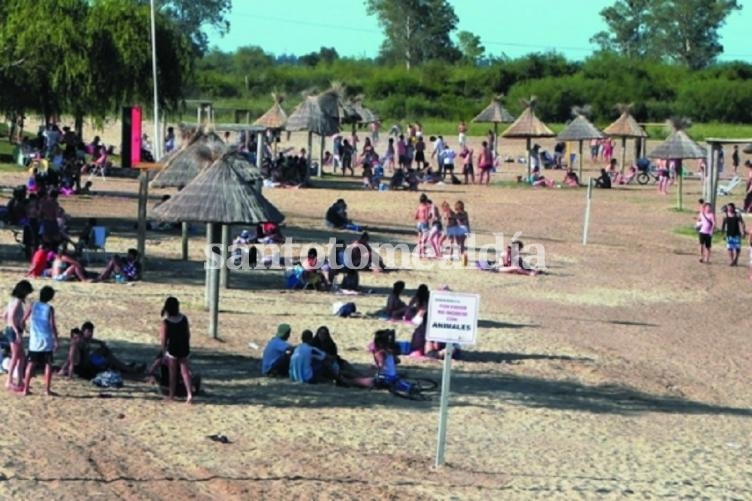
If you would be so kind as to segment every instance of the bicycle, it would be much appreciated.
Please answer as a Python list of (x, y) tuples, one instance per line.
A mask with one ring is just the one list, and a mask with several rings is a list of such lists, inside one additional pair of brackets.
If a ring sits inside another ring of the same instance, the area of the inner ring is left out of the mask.
[(431, 400), (430, 396), (425, 394), (435, 391), (439, 385), (436, 381), (426, 378), (407, 378), (401, 377), (392, 382), (385, 380), (380, 380), (376, 382), (374, 388), (386, 388), (391, 394), (404, 399), (419, 401), (426, 401)]

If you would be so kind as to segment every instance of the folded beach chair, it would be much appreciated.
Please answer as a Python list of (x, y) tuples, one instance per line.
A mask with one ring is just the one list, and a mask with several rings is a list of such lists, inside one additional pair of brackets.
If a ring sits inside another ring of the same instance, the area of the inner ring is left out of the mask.
[(724, 185), (719, 185), (718, 190), (718, 195), (722, 196), (726, 196), (730, 195), (734, 188), (741, 183), (741, 177), (735, 175), (729, 182)]

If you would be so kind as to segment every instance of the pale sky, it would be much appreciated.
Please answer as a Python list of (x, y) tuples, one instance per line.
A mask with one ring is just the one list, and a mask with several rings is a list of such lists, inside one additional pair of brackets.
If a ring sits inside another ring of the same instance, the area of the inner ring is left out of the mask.
[[(363, 0), (233, 0), (233, 9), (228, 17), (231, 24), (230, 33), (222, 38), (209, 30), (211, 44), (225, 51), (233, 51), (240, 46), (255, 45), (274, 55), (289, 54), (300, 55), (318, 51), (321, 46), (334, 47), (341, 56), (376, 57), (383, 36), (375, 17), (367, 16)], [(598, 13), (603, 8), (613, 4), (615, 0), (450, 0), (459, 19), (458, 31), (467, 30), (479, 36), (489, 55), (498, 55), (504, 53), (513, 58), (533, 52), (559, 51), (571, 60), (579, 60), (588, 56), (595, 47), (588, 42), (591, 36), (605, 27)], [(752, 46), (748, 32), (752, 26), (752, 0), (739, 0), (743, 10), (731, 13), (720, 32), (725, 50), (718, 60), (738, 60), (752, 62)]]

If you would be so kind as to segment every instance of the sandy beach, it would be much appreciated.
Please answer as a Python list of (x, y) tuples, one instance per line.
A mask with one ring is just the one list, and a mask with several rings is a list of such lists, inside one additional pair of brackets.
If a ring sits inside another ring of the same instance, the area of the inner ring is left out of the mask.
[[(382, 307), (394, 280), (406, 281), (408, 298), (419, 285), (481, 294), (478, 342), (454, 362), (445, 467), (434, 469), (439, 397), (423, 402), (399, 399), (385, 391), (298, 384), (260, 376), (261, 350), (282, 321), (291, 324), (295, 343), (303, 330), (328, 325), (343, 357), (365, 370), (373, 360), (365, 348), (376, 329), (394, 326), (400, 339), (409, 339), (414, 327), (369, 317), (346, 319), (331, 315), (332, 304), (344, 299), (332, 293), (284, 290), (282, 270), (245, 270), (231, 273), (231, 289), (221, 291), (220, 341), (207, 337), (208, 312), (204, 311), (203, 228), (199, 225), (190, 242), (190, 261), (181, 261), (179, 233), (149, 232), (145, 281), (132, 284), (33, 281), (35, 291), (49, 283), (59, 292), (53, 301), (65, 349), (69, 330), (88, 319), (97, 326), (96, 333), (124, 359), (149, 363), (158, 350), (159, 312), (167, 295), (178, 296), (193, 328), (191, 364), (202, 375), (205, 389), (192, 406), (164, 402), (154, 385), (128, 379), (122, 389), (102, 390), (83, 380), (54, 377), (55, 397), (43, 397), (41, 377), (32, 380), (32, 395), (25, 398), (3, 391), (0, 395), (4, 432), (0, 438), (0, 498), (9, 499), (573, 499), (669, 498), (746, 499), (752, 498), (752, 363), (748, 354), (749, 248), (745, 246), (739, 268), (730, 267), (722, 243), (713, 247), (712, 265), (698, 264), (696, 239), (676, 232), (692, 225), (701, 188), (697, 179), (685, 182), (685, 212), (675, 211), (675, 185), (669, 197), (659, 195), (654, 184), (594, 191), (588, 246), (581, 245), (586, 189), (535, 189), (514, 184), (527, 167), (504, 163), (492, 186), (422, 185), (434, 202), (463, 200), (469, 213), (477, 247), (494, 242), (494, 232), (510, 237), (518, 230), (524, 243), (544, 246), (547, 274), (531, 277), (482, 272), (471, 262), (467, 268), (416, 270), (361, 274), (361, 285), (373, 293), (350, 297), (365, 314)], [(359, 178), (326, 176), (309, 189), (268, 189), (264, 193), (286, 216), (284, 233), (298, 243), (325, 243), (332, 235), (351, 240), (355, 234), (326, 230), (322, 218), (327, 207), (339, 197), (348, 201), (350, 217), (368, 227), (373, 243), (415, 243), (413, 217), (418, 193), (363, 191)], [(94, 195), (60, 201), (79, 229), (87, 217), (97, 217), (111, 232), (107, 253), (122, 253), (136, 244), (135, 222), (138, 186), (134, 179), (94, 180)], [(0, 274), (7, 295), (27, 267), (10, 231), (0, 231)], [(412, 376), (441, 380), (441, 363), (403, 358), (400, 369)], [(523, 155), (524, 141), (502, 141), (502, 154)], [(1, 174), (6, 188), (25, 182), (25, 174)], [(741, 201), (743, 185), (721, 201)], [(209, 441), (207, 435), (225, 434), (231, 443)], [(167, 190), (152, 190), (149, 205), (156, 203)], [(297, 133), (287, 145), (300, 147), (305, 135)], [(587, 178), (602, 167), (586, 160)], [(545, 171), (560, 183), (563, 171)], [(552, 141), (540, 142), (551, 151)]]

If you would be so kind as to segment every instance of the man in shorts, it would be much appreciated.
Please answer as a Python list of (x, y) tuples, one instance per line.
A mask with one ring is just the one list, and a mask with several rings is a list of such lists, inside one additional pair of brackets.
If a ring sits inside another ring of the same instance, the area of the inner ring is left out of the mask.
[(424, 256), (430, 227), (431, 208), (431, 204), (426, 194), (422, 193), (419, 199), (419, 205), (416, 211), (415, 215), (417, 234), (417, 244), (419, 256)]
[(741, 241), (746, 232), (746, 228), (743, 220), (741, 216), (737, 211), (735, 204), (729, 203), (725, 208), (725, 216), (722, 225), (722, 230), (726, 236), (726, 244), (730, 260), (730, 266), (737, 266), (741, 248)]

